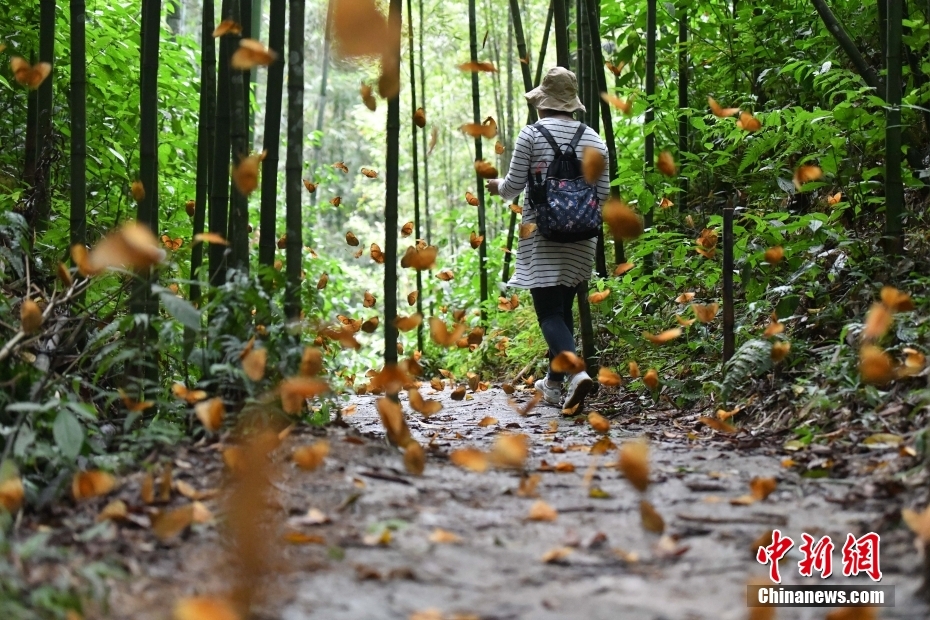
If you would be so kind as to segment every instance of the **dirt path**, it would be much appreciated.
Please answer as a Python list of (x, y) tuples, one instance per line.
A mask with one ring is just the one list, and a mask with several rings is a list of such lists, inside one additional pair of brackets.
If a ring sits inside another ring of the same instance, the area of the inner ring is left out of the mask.
[[(280, 500), (294, 527), (325, 539), (325, 545), (288, 546), (289, 572), (279, 579), (263, 617), (293, 620), (405, 619), (415, 612), (433, 608), (452, 618), (457, 613), (489, 619), (623, 618), (659, 620), (746, 619), (746, 579), (766, 575), (766, 569), (755, 561), (755, 540), (775, 527), (799, 543), (802, 532), (833, 537), (835, 573), (840, 573), (842, 543), (849, 531), (857, 535), (874, 530), (881, 534), (882, 584), (896, 585), (896, 608), (881, 610), (880, 618), (925, 619), (930, 611), (912, 596), (918, 585), (918, 560), (909, 535), (897, 522), (905, 486), (890, 476), (907, 465), (896, 449), (852, 451), (843, 458), (810, 448), (791, 455), (798, 465), (782, 467), (784, 438), (719, 435), (696, 423), (696, 417), (665, 412), (615, 416), (609, 438), (617, 444), (642, 435), (649, 438), (653, 482), (647, 496), (663, 517), (674, 544), (657, 547), (659, 536), (642, 530), (639, 495), (616, 469), (617, 451), (595, 456), (587, 451), (599, 438), (586, 422), (562, 417), (557, 409), (541, 406), (525, 417), (513, 411), (502, 391), (493, 388), (458, 403), (442, 395), (444, 410), (427, 420), (408, 415), (412, 434), (430, 453), (422, 478), (405, 473), (401, 454), (386, 443), (372, 396), (357, 397), (347, 427), (327, 429), (332, 451), (324, 468), (310, 474), (292, 470), (280, 486)], [(141, 566), (132, 590), (120, 596), (134, 618), (164, 617), (165, 587), (179, 594), (209, 591), (216, 554), (204, 553), (215, 541), (216, 531), (204, 531), (197, 542), (179, 548), (174, 560), (153, 570)], [(477, 474), (450, 464), (447, 454), (470, 445), (486, 450), (501, 431), (527, 434), (531, 443), (528, 472), (540, 474), (536, 498), (518, 496), (520, 473), (500, 469)], [(750, 505), (731, 505), (729, 500), (745, 495), (754, 476), (777, 476), (778, 488), (766, 500)], [(798, 473), (828, 458), (853, 476), (839, 479), (801, 477)], [(780, 568), (786, 584), (815, 585), (821, 580), (799, 576), (797, 544)], [(553, 522), (527, 521), (528, 509), (538, 498), (548, 503), (560, 513)], [(780, 609), (777, 618), (823, 618), (827, 609)], [(460, 536), (459, 544), (430, 542), (436, 527)], [(312, 526), (300, 519), (312, 508), (323, 512), (331, 522)], [(542, 562), (545, 553), (564, 546), (572, 551), (555, 563)], [(871, 583), (868, 579), (832, 576), (828, 584)], [(390, 531), (390, 543), (370, 545), (385, 528)], [(478, 427), (486, 415), (498, 419), (495, 425)], [(291, 436), (288, 442), (305, 443), (308, 437)], [(592, 497), (591, 486), (602, 490), (601, 498)]]

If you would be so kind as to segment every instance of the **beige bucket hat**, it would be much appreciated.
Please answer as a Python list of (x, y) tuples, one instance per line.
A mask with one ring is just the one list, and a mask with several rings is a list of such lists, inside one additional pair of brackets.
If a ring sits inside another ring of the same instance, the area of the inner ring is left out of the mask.
[(583, 112), (587, 111), (577, 95), (577, 79), (574, 73), (562, 66), (550, 69), (539, 86), (525, 94), (527, 101), (538, 109), (544, 109), (571, 113), (579, 110)]

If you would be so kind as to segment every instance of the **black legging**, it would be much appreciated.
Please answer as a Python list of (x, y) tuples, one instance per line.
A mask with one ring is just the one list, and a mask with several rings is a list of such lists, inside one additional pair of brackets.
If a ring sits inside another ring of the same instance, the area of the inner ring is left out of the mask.
[[(549, 349), (549, 356), (550, 360), (563, 351), (576, 352), (574, 337), (574, 325), (572, 309), (578, 286), (573, 287), (557, 285), (530, 289), (539, 324)], [(564, 373), (555, 373), (550, 368), (548, 374), (550, 381), (561, 382), (564, 378)]]

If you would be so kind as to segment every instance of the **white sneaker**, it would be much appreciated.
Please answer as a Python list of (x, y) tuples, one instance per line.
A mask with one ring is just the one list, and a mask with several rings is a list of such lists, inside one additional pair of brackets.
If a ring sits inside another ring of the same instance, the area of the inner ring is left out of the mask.
[(562, 397), (560, 387), (551, 387), (548, 385), (548, 381), (544, 376), (544, 378), (537, 380), (534, 385), (536, 389), (540, 391), (543, 395), (543, 400), (547, 403), (558, 407), (560, 405)]
[(584, 400), (587, 395), (593, 387), (593, 380), (584, 370), (574, 375), (570, 382), (563, 407), (563, 409), (574, 410), (580, 411)]

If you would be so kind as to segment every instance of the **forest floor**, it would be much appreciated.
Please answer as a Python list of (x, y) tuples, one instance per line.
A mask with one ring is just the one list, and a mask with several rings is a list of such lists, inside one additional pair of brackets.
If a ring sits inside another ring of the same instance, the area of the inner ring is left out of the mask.
[[(416, 612), (436, 610), (419, 618), (552, 619), (556, 618), (682, 620), (747, 618), (746, 583), (768, 575), (754, 557), (760, 539), (776, 527), (796, 541), (780, 569), (785, 584), (870, 584), (868, 577), (842, 578), (840, 550), (848, 533), (879, 532), (882, 585), (895, 585), (895, 607), (880, 610), (879, 618), (926, 619), (930, 609), (914, 596), (920, 584), (920, 563), (911, 534), (900, 522), (900, 508), (927, 492), (925, 469), (900, 446), (864, 446), (854, 427), (836, 435), (830, 445), (785, 451), (786, 435), (747, 430), (733, 436), (717, 433), (697, 423), (697, 413), (670, 409), (644, 410), (622, 391), (588, 403), (590, 408), (613, 412), (610, 439), (617, 445), (642, 435), (649, 439), (652, 484), (645, 495), (664, 519), (666, 537), (644, 531), (640, 516), (640, 495), (617, 470), (617, 450), (594, 456), (588, 450), (600, 437), (581, 416), (572, 419), (542, 404), (525, 417), (516, 412), (498, 387), (455, 401), (441, 393), (444, 410), (428, 419), (408, 415), (412, 435), (429, 454), (423, 476), (406, 473), (401, 452), (387, 444), (373, 396), (355, 397), (345, 425), (294, 430), (279, 451), (326, 437), (331, 449), (323, 467), (306, 473), (287, 464), (274, 487), (287, 527), (308, 535), (304, 545), (284, 544), (279, 571), (269, 580), (255, 617), (293, 620), (408, 619)], [(225, 578), (222, 527), (201, 524), (170, 543), (159, 542), (139, 523), (92, 525), (105, 500), (86, 504), (59, 524), (70, 531), (84, 558), (121, 563), (131, 578), (112, 581), (109, 618), (169, 619), (172, 602), (181, 596), (223, 591)], [(534, 494), (518, 494), (523, 473), (500, 469), (479, 473), (458, 468), (446, 458), (451, 451), (469, 446), (487, 450), (501, 430), (526, 434), (531, 440), (525, 475), (540, 475)], [(219, 486), (223, 467), (216, 444), (180, 447), (173, 456), (175, 477), (199, 488)], [(797, 564), (802, 531), (834, 540), (834, 577), (800, 577)], [(750, 478), (777, 477), (777, 488), (767, 499), (744, 506), (730, 502), (748, 493)], [(529, 507), (540, 498), (559, 512), (555, 521), (528, 520)], [(828, 610), (821, 608), (782, 608), (777, 618), (821, 619)], [(843, 462), (844, 478), (801, 476), (832, 464)], [(138, 479), (125, 479), (120, 491), (125, 498), (138, 497)], [(436, 528), (456, 534), (458, 542), (434, 542)], [(478, 426), (487, 415), (498, 420), (489, 426)]]

